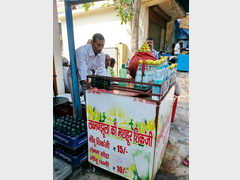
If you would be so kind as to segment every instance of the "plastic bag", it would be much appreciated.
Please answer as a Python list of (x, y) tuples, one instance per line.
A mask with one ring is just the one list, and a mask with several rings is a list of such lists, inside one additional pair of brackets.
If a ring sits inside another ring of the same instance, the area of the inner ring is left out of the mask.
[(145, 64), (145, 60), (157, 60), (155, 56), (150, 52), (137, 52), (131, 59), (130, 61), (127, 69), (129, 70), (129, 73), (134, 79), (135, 77), (138, 66), (138, 62), (139, 60), (143, 60), (143, 65), (142, 70), (143, 68), (143, 72), (144, 74)]

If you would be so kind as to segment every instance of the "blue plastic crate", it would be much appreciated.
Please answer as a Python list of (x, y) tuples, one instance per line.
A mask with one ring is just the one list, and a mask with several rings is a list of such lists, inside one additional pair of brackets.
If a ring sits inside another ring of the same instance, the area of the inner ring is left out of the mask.
[(77, 137), (72, 138), (63, 134), (59, 132), (54, 130), (53, 133), (53, 138), (56, 142), (65, 146), (69, 148), (74, 150), (75, 149), (79, 148), (81, 146), (85, 143), (87, 142), (87, 132), (83, 132), (80, 136), (75, 136)]
[(84, 163), (88, 158), (88, 156), (87, 151), (85, 151), (80, 154), (76, 156), (73, 156), (67, 153), (62, 150), (56, 148), (55, 147), (53, 152), (55, 157), (57, 157), (61, 159), (67, 163), (68, 163), (73, 166), (76, 167), (77, 167)]

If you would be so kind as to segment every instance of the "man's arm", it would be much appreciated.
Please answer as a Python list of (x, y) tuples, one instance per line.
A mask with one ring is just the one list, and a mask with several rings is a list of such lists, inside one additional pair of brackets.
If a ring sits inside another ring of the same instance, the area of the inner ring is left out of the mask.
[(174, 49), (174, 50), (178, 50), (181, 49), (180, 44), (177, 44)]
[(87, 56), (86, 51), (85, 53), (83, 49), (81, 49), (77, 52), (76, 53), (76, 63), (77, 67), (81, 80), (86, 80), (88, 66), (87, 68), (86, 60), (87, 62)]

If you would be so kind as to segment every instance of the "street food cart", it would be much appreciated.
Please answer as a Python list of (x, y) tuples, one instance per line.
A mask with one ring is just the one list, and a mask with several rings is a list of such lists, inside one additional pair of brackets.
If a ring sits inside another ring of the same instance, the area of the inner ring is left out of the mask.
[(148, 96), (139, 96), (139, 94), (129, 89), (127, 91), (117, 90), (113, 88), (104, 89), (93, 87), (86, 91), (86, 97), (87, 123), (88, 133), (88, 158), (89, 162), (108, 171), (119, 175), (128, 179), (154, 179), (158, 170), (159, 170), (164, 153), (168, 140), (170, 128), (172, 111), (172, 107), (174, 96), (174, 86), (171, 86), (164, 96), (158, 101), (154, 101)]

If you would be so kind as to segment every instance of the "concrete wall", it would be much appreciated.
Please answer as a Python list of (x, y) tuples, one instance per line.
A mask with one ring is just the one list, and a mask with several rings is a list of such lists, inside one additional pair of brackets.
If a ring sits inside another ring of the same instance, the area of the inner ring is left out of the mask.
[(139, 43), (138, 45), (140, 49), (141, 46), (145, 41), (148, 35), (149, 21), (149, 8), (146, 4), (142, 4), (140, 11), (139, 27)]
[[(56, 2), (56, 0), (53, 0), (53, 52), (55, 64), (55, 68), (57, 77), (57, 86), (58, 94), (63, 94), (65, 91), (63, 77), (63, 68), (62, 64), (61, 49), (60, 44), (59, 29), (57, 13)], [(52, 63), (52, 58), (50, 62)]]
[(174, 42), (174, 21), (171, 21), (167, 23), (166, 32), (166, 50), (169, 52), (173, 51), (172, 50), (172, 45)]
[[(93, 12), (81, 13), (76, 14), (73, 19), (74, 26), (74, 30), (75, 48), (77, 48), (82, 45), (86, 44), (88, 39), (91, 39), (94, 33), (101, 33), (104, 35), (105, 39), (105, 47), (117, 47), (117, 44), (121, 42), (125, 44), (130, 48), (131, 39), (130, 34), (130, 27), (127, 23), (127, 25), (121, 25), (120, 22), (120, 18), (116, 16), (115, 12), (113, 8), (106, 8), (101, 10), (98, 10)], [(63, 50), (63, 55), (69, 59), (68, 45), (66, 25), (65, 18), (61, 18), (62, 28)]]

